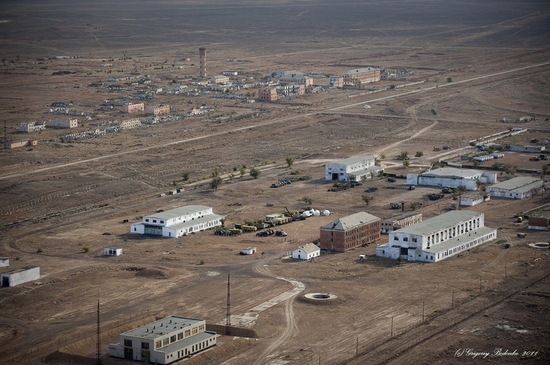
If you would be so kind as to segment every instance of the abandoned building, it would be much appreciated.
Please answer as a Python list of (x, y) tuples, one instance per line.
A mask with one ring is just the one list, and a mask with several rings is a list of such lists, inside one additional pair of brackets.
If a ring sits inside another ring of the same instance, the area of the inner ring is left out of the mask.
[(132, 224), (129, 233), (158, 235), (166, 237), (176, 238), (189, 234), (216, 227), (221, 225), (221, 221), (224, 217), (220, 215), (214, 214), (211, 207), (199, 205), (191, 205), (157, 213), (143, 217), (141, 223)]
[(344, 252), (350, 249), (371, 243), (380, 238), (381, 219), (380, 218), (365, 212), (360, 212), (341, 218), (325, 225), (320, 228), (320, 249)]
[(382, 220), (381, 225), (381, 233), (389, 233), (395, 230), (412, 225), (418, 223), (422, 222), (422, 213), (414, 211), (410, 212), (406, 212), (386, 219)]
[(376, 247), (376, 255), (394, 259), (402, 259), (410, 261), (435, 262), (445, 259), (488, 241), (496, 239), (498, 230), (484, 226), (484, 214), (466, 210), (451, 211), (416, 224), (393, 231), (389, 235), (388, 243)]
[(36, 267), (28, 266), (28, 267), (17, 269), (12, 270), (1, 274), (1, 286), (6, 287), (10, 287), (25, 283), (31, 281), (40, 279), (40, 267)]
[(169, 364), (216, 345), (216, 332), (206, 331), (206, 320), (174, 316), (169, 316), (120, 334), (120, 340), (118, 344), (110, 344), (109, 353), (111, 357), (121, 358), (132, 361), (140, 361), (149, 364)]

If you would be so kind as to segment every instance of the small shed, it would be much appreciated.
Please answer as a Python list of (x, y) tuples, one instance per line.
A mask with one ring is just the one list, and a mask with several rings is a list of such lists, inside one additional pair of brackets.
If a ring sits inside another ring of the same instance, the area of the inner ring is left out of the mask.
[(309, 260), (315, 257), (320, 256), (320, 248), (316, 245), (312, 243), (307, 244), (303, 246), (299, 246), (296, 250), (293, 251), (292, 256), (293, 259), (308, 260)]
[(5, 267), (9, 266), (9, 259), (6, 257), (0, 257), (0, 267)]
[(104, 249), (104, 255), (107, 256), (121, 256), (122, 254), (122, 248), (119, 248), (109, 247)]
[(31, 281), (36, 280), (40, 278), (40, 267), (35, 267), (29, 266), (24, 268), (14, 270), (1, 274), (1, 286), (9, 287), (14, 286)]
[(247, 247), (243, 249), (242, 248), (241, 254), (246, 255), (251, 255), (255, 253), (256, 253), (256, 247)]

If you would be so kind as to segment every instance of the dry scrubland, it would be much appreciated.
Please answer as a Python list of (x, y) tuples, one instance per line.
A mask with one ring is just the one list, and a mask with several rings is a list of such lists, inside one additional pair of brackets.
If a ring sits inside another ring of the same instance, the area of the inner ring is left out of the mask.
[[(475, 362), (471, 356), (455, 356), (459, 348), (493, 352), (495, 348), (540, 351), (535, 357), (503, 356), (484, 360), (508, 364), (541, 364), (549, 362), (549, 251), (528, 247), (528, 243), (550, 241), (548, 232), (532, 232), (513, 218), (515, 213), (550, 203), (548, 195), (520, 202), (494, 199), (471, 209), (485, 213), (486, 226), (498, 228), (498, 239), (437, 264), (401, 264), (375, 257), (375, 245), (321, 257), (312, 262), (293, 262), (282, 255), (317, 238), (320, 225), (361, 210), (384, 218), (391, 216), (390, 202), (422, 202), (425, 219), (448, 210), (453, 202), (449, 196), (431, 205), (423, 196), (439, 190), (421, 187), (411, 191), (391, 188), (405, 183), (377, 180), (343, 192), (326, 192), (332, 184), (323, 180), (325, 162), (358, 154), (377, 155), (388, 172), (402, 174), (421, 171), (440, 159), (457, 158), (468, 151), (468, 141), (513, 127), (531, 128), (530, 132), (502, 140), (507, 144), (525, 144), (550, 137), (550, 83), (548, 9), (545, 3), (520, 4), (399, 1), (390, 12), (383, 3), (333, 4), (324, 1), (276, 4), (266, 2), (162, 3), (151, 9), (148, 4), (120, 1), (107, 7), (50, 2), (39, 7), (31, 1), (23, 8), (10, 1), (0, 6), (1, 46), (6, 59), (0, 68), (0, 108), (9, 138), (18, 139), (17, 122), (48, 119), (45, 105), (57, 101), (73, 102), (77, 109), (92, 112), (105, 100), (124, 96), (130, 92), (102, 92), (87, 85), (134, 71), (150, 75), (159, 87), (173, 80), (186, 84), (198, 73), (198, 46), (206, 46), (210, 76), (232, 68), (256, 78), (273, 69), (294, 69), (332, 74), (370, 65), (414, 71), (407, 80), (379, 82), (364, 90), (341, 90), (271, 103), (248, 104), (233, 100), (162, 95), (147, 104), (171, 104), (180, 112), (206, 104), (216, 109), (212, 114), (72, 143), (60, 143), (61, 129), (29, 135), (40, 142), (32, 151), (21, 149), (0, 151), (0, 212), (2, 219), (0, 255), (9, 257), (12, 268), (39, 264), (43, 276), (39, 281), (0, 290), (0, 363), (35, 363), (53, 351), (93, 357), (95, 346), (95, 309), (100, 296), (103, 354), (122, 331), (164, 315), (173, 314), (207, 319), (207, 323), (225, 324), (228, 271), (231, 275), (231, 313), (237, 316), (293, 287), (281, 277), (303, 282), (305, 291), (260, 313), (252, 327), (259, 338), (245, 341), (222, 336), (219, 347), (186, 361), (190, 364), (366, 364), (458, 364)], [(190, 204), (210, 205), (230, 225), (285, 210), (305, 208), (302, 197), (311, 197), (313, 206), (334, 212), (331, 217), (317, 217), (284, 226), (287, 238), (253, 236), (218, 237), (208, 231), (175, 240), (129, 235), (129, 224), (154, 211)], [(545, 161), (529, 161), (529, 155), (508, 153), (500, 162), (540, 172)], [(308, 292), (334, 292), (339, 298), (331, 305), (314, 305), (300, 299)], [(274, 189), (268, 186), (294, 170), (313, 179)], [(394, 157), (403, 151), (424, 153), (407, 168)], [(216, 192), (209, 188), (210, 174), (216, 168), (226, 180)], [(527, 114), (537, 118), (527, 124), (504, 124), (496, 121), (503, 117), (514, 120)], [(258, 180), (233, 170), (244, 165), (262, 170)], [(94, 111), (93, 120), (124, 118), (116, 111)], [(123, 257), (102, 258), (103, 247), (123, 247)], [(36, 62), (37, 57), (81, 54), (79, 59)], [(369, 206), (360, 201), (366, 186), (378, 187)], [(245, 246), (257, 246), (258, 252), (250, 257), (237, 254)], [(186, 190), (177, 195), (158, 196), (174, 187), (173, 182)], [(112, 58), (111, 74), (98, 64)], [(226, 59), (247, 59), (250, 63), (227, 63)], [(190, 57), (190, 62), (173, 62), (174, 57)], [(289, 169), (284, 160), (289, 156), (296, 161)], [(190, 181), (182, 182), (183, 172), (190, 172)], [(58, 71), (75, 72), (64, 76), (51, 75)], [(451, 151), (432, 151), (447, 144)], [(423, 306), (426, 324), (419, 326)], [(357, 260), (359, 253), (368, 257), (363, 263)], [(528, 233), (525, 239), (516, 238), (519, 232)]]

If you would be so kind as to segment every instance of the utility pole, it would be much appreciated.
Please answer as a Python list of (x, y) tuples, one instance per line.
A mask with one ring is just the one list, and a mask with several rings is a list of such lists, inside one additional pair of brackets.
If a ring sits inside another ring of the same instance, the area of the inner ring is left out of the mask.
[(452, 290), (452, 308), (454, 308), (454, 290)]
[(425, 308), (424, 304), (424, 300), (422, 303), (422, 323), (426, 322), (425, 321), (425, 313), (424, 308)]
[(390, 337), (393, 337), (393, 317), (391, 317), (391, 324)]
[(102, 365), (101, 352), (101, 345), (100, 318), (100, 309), (99, 294), (98, 292), (97, 312), (97, 340), (96, 357), (96, 361), (97, 365)]

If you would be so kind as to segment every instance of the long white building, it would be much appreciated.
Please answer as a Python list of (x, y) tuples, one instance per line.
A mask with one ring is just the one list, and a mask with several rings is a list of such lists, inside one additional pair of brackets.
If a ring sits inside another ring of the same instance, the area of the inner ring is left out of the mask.
[(378, 256), (396, 259), (401, 258), (409, 261), (436, 262), (447, 258), (488, 241), (496, 239), (498, 230), (484, 226), (484, 213), (465, 210), (447, 212), (446, 213), (413, 225), (389, 233), (389, 242), (376, 248), (376, 255)]
[(378, 176), (383, 171), (383, 167), (376, 166), (374, 158), (369, 156), (353, 156), (348, 158), (325, 164), (325, 180), (351, 181), (355, 181), (359, 182), (363, 179), (369, 179), (373, 176)]
[(129, 331), (120, 334), (120, 340), (118, 344), (111, 344), (109, 347), (110, 356), (133, 361), (140, 361), (149, 364), (169, 364), (216, 345), (216, 332), (206, 331), (206, 324), (205, 320), (174, 316), (170, 316)]
[(519, 176), (506, 181), (487, 187), (486, 191), (493, 197), (513, 199), (524, 199), (540, 193), (540, 191), (546, 187), (546, 183), (540, 179), (535, 177)]
[(476, 190), (478, 182), (483, 183), (497, 183), (497, 173), (468, 169), (461, 169), (449, 167), (444, 167), (417, 174), (407, 174), (407, 184), (412, 185), (419, 185), (456, 188), (460, 186), (465, 186), (466, 190)]
[(212, 228), (221, 225), (221, 221), (224, 217), (220, 215), (214, 214), (211, 207), (199, 205), (190, 205), (166, 211), (143, 217), (141, 223), (131, 224), (130, 233), (160, 235), (166, 237), (177, 238), (192, 233)]

